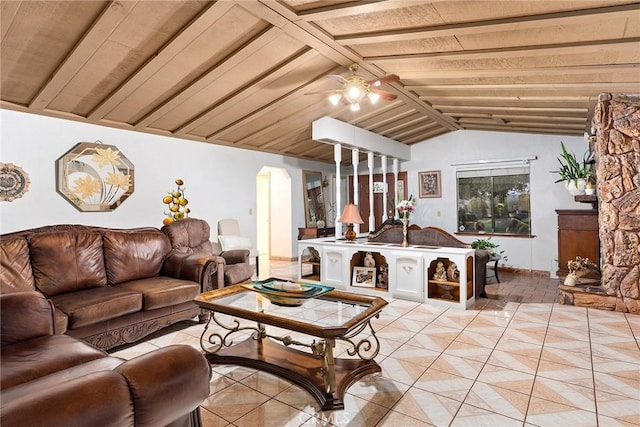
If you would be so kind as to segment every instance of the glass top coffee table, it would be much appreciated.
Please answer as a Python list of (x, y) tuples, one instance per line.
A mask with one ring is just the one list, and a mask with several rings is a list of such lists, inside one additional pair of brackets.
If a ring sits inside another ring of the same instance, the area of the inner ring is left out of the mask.
[[(343, 398), (347, 388), (365, 375), (382, 371), (375, 361), (380, 346), (371, 322), (387, 303), (384, 299), (333, 290), (322, 290), (322, 295), (305, 299), (295, 295), (293, 300), (281, 300), (255, 289), (256, 284), (259, 290), (263, 284), (283, 280), (271, 278), (248, 285), (236, 285), (200, 294), (194, 301), (200, 307), (212, 313), (199, 341), (211, 364), (236, 364), (268, 372), (290, 381), (302, 387), (312, 394), (324, 410), (344, 409)], [(337, 340), (346, 344), (348, 355), (352, 358), (338, 358), (333, 356)], [(237, 344), (233, 337), (241, 338), (247, 335), (251, 335)], [(302, 282), (295, 282), (305, 286), (315, 286)]]

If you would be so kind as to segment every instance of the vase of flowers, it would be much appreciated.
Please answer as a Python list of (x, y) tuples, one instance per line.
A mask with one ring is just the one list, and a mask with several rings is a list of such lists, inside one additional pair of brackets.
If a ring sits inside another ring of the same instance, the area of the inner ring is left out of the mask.
[(409, 246), (407, 238), (407, 232), (409, 216), (415, 209), (413, 197), (414, 196), (410, 195), (409, 199), (400, 201), (396, 206), (396, 209), (401, 220), (403, 225), (403, 237), (402, 246), (405, 247)]

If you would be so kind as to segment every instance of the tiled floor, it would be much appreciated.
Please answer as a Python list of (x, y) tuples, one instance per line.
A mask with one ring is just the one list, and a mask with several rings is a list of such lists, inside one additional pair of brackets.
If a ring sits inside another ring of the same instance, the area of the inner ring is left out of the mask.
[[(274, 376), (250, 369), (227, 365), (214, 366), (210, 397), (202, 403), (203, 423), (207, 427), (228, 426), (387, 426), (398, 427), (421, 426), (640, 426), (640, 316), (553, 304), (558, 280), (518, 276), (500, 273), (501, 285), (492, 280), (486, 289), (491, 299), (480, 299), (471, 310), (449, 309), (388, 298), (389, 304), (374, 325), (381, 343), (381, 351), (376, 359), (382, 367), (382, 373), (368, 376), (348, 388), (344, 410), (322, 412), (311, 396), (302, 389)], [(198, 348), (203, 325), (192, 322), (183, 322), (150, 337), (142, 343), (114, 351), (115, 355), (130, 358), (170, 344), (187, 344)], [(296, 278), (295, 263), (266, 261), (260, 263), (261, 277)]]

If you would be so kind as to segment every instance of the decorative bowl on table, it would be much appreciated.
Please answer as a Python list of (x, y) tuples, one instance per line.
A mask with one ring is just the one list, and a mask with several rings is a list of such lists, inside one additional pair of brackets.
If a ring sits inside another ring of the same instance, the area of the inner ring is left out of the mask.
[(291, 307), (300, 306), (310, 299), (318, 297), (334, 289), (333, 287), (323, 285), (289, 281), (278, 279), (265, 279), (267, 280), (257, 281), (241, 285), (244, 287), (262, 295), (275, 305)]

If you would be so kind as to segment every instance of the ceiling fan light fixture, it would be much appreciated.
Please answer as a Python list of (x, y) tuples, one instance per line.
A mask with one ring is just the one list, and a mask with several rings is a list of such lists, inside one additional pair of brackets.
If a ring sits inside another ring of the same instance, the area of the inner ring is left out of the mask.
[(368, 95), (369, 99), (372, 104), (374, 104), (380, 99), (380, 95), (377, 93), (373, 92), (369, 92)]
[(356, 112), (360, 110), (360, 106), (358, 102), (353, 102), (355, 103), (351, 103), (350, 108), (351, 111)]
[(337, 106), (339, 102), (342, 97), (342, 94), (340, 93), (335, 93), (329, 96), (329, 101), (330, 101), (332, 105)]
[(364, 94), (362, 88), (358, 86), (354, 85), (350, 87), (349, 86), (347, 93), (349, 98), (353, 101), (358, 101), (363, 95)]

